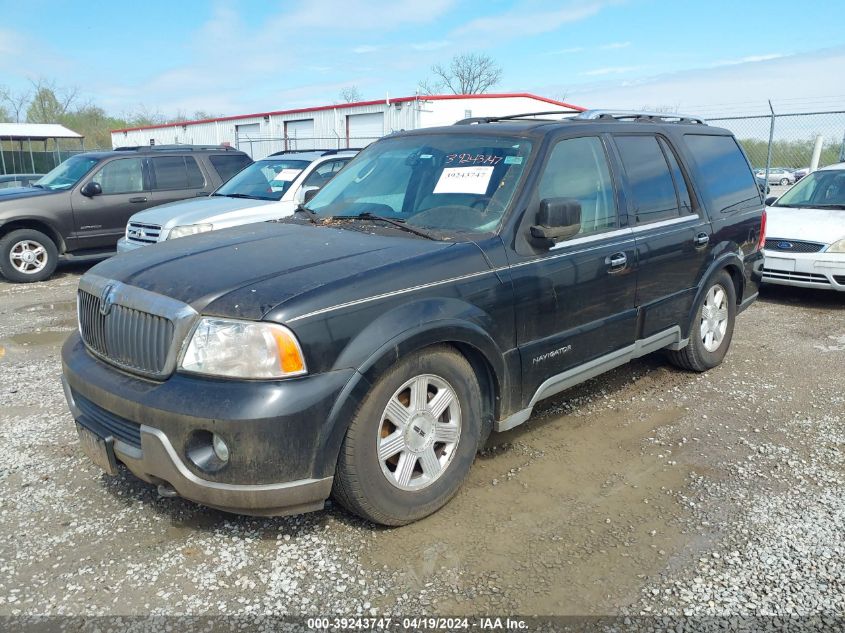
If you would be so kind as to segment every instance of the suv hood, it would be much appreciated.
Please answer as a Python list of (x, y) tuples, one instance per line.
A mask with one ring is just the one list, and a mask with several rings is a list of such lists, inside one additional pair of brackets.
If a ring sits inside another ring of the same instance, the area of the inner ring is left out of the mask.
[(196, 198), (163, 204), (137, 213), (130, 218), (130, 222), (138, 222), (158, 225), (168, 229), (180, 225), (203, 223), (213, 223), (220, 220), (228, 215), (236, 215), (251, 209), (263, 209), (270, 205), (278, 205), (278, 202), (241, 198), (234, 198), (219, 196), (205, 196)]
[[(403, 280), (396, 274), (410, 261), (451, 247), (466, 246), (474, 253), (472, 265), (476, 270), (486, 268), (479, 250), (472, 244), (432, 241), (412, 237), (383, 235), (355, 230), (287, 223), (259, 223), (182, 238), (129, 252), (105, 261), (91, 269), (90, 273), (119, 281), (179, 300), (190, 305), (201, 314), (259, 320), (271, 310), (299, 296), (313, 291), (306, 308), (331, 306), (351, 295), (368, 296), (384, 286), (388, 291), (403, 288)], [(423, 265), (413, 267), (413, 278), (419, 283), (430, 267)]]
[(792, 208), (769, 206), (767, 210), (767, 221), (766, 234), (772, 238), (781, 238), (830, 244), (845, 237), (845, 210), (833, 209)]
[(61, 190), (53, 191), (53, 190), (30, 187), (13, 187), (15, 188), (0, 189), (0, 203), (6, 201), (15, 200), (25, 198), (30, 198), (58, 193), (66, 190)]

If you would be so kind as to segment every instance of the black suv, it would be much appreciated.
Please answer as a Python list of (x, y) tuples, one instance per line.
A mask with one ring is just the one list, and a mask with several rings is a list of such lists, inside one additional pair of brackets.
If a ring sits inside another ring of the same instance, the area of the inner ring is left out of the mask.
[(64, 389), (86, 453), (109, 473), (120, 463), (161, 491), (231, 511), (252, 514), (283, 514), (320, 509), (330, 494), (351, 511), (378, 523), (400, 526), (437, 510), (455, 494), (490, 430), (507, 430), (527, 420), (538, 401), (644, 354), (663, 349), (681, 367), (700, 372), (720, 364), (729, 347), (736, 315), (756, 298), (761, 271), (765, 209), (748, 162), (731, 133), (691, 118), (592, 111), (567, 120), (514, 117), (465, 120), (458, 125), (393, 134), (369, 146), (290, 218), (179, 239), (100, 263), (81, 278), (78, 299), (81, 331), (63, 345)]
[(34, 282), (50, 278), (60, 257), (75, 258), (113, 253), (131, 215), (148, 207), (191, 197), (207, 195), (252, 161), (245, 153), (223, 146), (174, 145), (170, 146), (126, 147), (112, 151), (82, 153), (69, 158), (27, 188), (0, 190), (0, 274), (12, 282)]

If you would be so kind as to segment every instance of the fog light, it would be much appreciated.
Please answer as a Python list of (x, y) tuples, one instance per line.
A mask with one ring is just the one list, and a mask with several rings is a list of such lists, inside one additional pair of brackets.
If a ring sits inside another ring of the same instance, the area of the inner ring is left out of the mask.
[(213, 434), (212, 439), (212, 446), (215, 456), (221, 461), (226, 463), (229, 459), (229, 448), (223, 439), (218, 434)]

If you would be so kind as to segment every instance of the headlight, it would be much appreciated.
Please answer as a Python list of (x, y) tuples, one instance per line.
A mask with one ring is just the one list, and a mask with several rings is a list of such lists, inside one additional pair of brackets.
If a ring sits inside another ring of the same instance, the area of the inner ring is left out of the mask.
[(828, 248), (826, 252), (831, 253), (845, 253), (845, 238), (844, 238), (834, 243)]
[(306, 374), (306, 367), (300, 346), (293, 333), (282, 325), (269, 323), (212, 318), (202, 318), (196, 327), (180, 364), (182, 370), (194, 373), (227, 377), (251, 379), (276, 379)]
[(173, 239), (206, 232), (213, 230), (213, 224), (198, 224), (177, 226), (170, 230), (167, 239)]

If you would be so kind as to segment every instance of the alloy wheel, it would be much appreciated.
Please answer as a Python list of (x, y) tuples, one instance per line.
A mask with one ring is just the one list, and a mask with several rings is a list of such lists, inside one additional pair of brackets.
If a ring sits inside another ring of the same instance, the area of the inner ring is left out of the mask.
[(32, 240), (21, 240), (13, 245), (9, 253), (9, 258), (12, 265), (18, 272), (30, 275), (41, 272), (46, 266), (48, 262), (48, 254), (46, 248), (41, 244)]
[(708, 291), (701, 311), (700, 334), (704, 347), (709, 352), (715, 352), (721, 345), (726, 333), (729, 316), (727, 303), (728, 295), (724, 287), (720, 284), (715, 284)]

